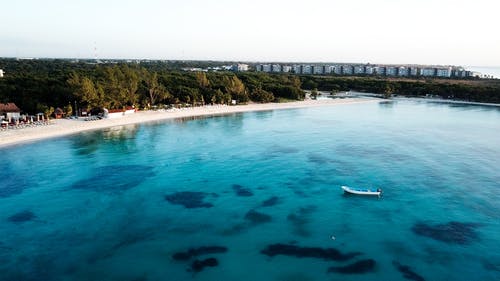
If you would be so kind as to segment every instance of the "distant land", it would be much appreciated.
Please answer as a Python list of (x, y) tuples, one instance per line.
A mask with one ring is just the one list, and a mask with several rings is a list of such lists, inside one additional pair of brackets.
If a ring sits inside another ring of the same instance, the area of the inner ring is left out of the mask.
[(335, 93), (351, 91), (378, 94), (386, 99), (395, 96), (427, 97), (489, 103), (500, 103), (500, 81), (459, 66), (407, 65), (312, 63), (279, 63), (212, 61), (143, 60), (3, 58), (0, 62), (0, 103), (7, 104), (14, 103), (20, 111), (29, 114), (43, 113), (48, 116), (56, 112), (63, 116), (93, 111), (104, 108), (111, 110), (123, 110), (130, 107), (144, 109), (169, 107), (196, 106), (208, 104), (243, 104), (253, 102), (261, 103), (303, 100), (305, 96), (305, 90), (311, 91), (313, 98), (318, 91)]
[[(165, 63), (174, 68), (184, 66), (182, 70), (201, 71), (222, 71), (226, 70), (247, 71), (258, 71), (274, 73), (314, 74), (319, 75), (323, 74), (350, 75), (358, 76), (363, 75), (377, 76), (418, 77), (469, 78), (473, 77), (491, 79), (500, 78), (500, 67), (493, 67), (446, 65), (402, 64), (382, 64), (360, 63), (318, 62), (273, 62), (251, 61), (225, 61), (203, 60), (180, 60), (134, 59), (92, 58), (50, 58), (21, 57), (17, 58), (0, 58), (1, 59), (30, 60), (63, 60), (75, 63), (80, 62), (104, 64), (123, 63)], [(237, 65), (244, 66), (238, 70)]]
[(500, 66), (495, 67), (493, 66), (467, 66), (466, 69), (484, 74), (485, 75), (492, 77), (496, 79), (500, 79)]

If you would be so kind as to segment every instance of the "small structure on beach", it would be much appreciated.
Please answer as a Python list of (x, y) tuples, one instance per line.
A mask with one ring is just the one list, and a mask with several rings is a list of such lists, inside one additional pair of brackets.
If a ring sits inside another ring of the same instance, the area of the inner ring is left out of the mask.
[(59, 119), (63, 117), (65, 113), (64, 112), (61, 108), (59, 108), (59, 107), (55, 109), (54, 113), (53, 113), (56, 119)]
[(3, 115), (10, 123), (10, 120), (15, 119), (19, 119), (21, 110), (14, 104), (16, 103), (0, 103), (0, 115)]
[(108, 109), (104, 108), (104, 117), (107, 118), (117, 118), (122, 117), (126, 115), (134, 114), (136, 111), (136, 110), (134, 106), (127, 106), (129, 107), (125, 107), (122, 109)]

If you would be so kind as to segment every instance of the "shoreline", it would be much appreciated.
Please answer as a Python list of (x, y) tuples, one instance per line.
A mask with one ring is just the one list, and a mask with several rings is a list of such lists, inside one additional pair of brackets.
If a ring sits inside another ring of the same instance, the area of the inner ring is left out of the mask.
[(190, 117), (220, 115), (246, 112), (288, 109), (323, 106), (372, 102), (380, 101), (380, 99), (358, 98), (347, 98), (345, 99), (309, 100), (284, 103), (276, 103), (254, 104), (230, 106), (222, 105), (195, 107), (182, 109), (151, 111), (141, 111), (118, 118), (110, 119), (103, 119), (95, 121), (88, 121), (68, 119), (51, 119), (51, 124), (46, 126), (18, 129), (13, 129), (0, 132), (0, 149), (8, 147), (27, 143), (31, 143), (42, 140), (72, 135), (84, 132), (119, 126), (144, 123)]

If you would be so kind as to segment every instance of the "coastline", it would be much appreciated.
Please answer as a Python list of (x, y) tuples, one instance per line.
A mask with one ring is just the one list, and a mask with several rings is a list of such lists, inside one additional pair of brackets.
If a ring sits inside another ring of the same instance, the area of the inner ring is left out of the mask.
[(89, 121), (65, 119), (52, 119), (50, 125), (37, 127), (9, 130), (0, 132), (0, 148), (26, 143), (30, 143), (41, 140), (77, 134), (82, 132), (96, 130), (118, 126), (181, 118), (201, 116), (221, 115), (244, 112), (287, 109), (322, 106), (371, 102), (377, 102), (381, 99), (353, 98), (341, 99), (309, 100), (284, 103), (276, 103), (254, 104), (230, 106), (220, 105), (196, 107), (191, 108), (157, 111), (140, 111), (133, 114), (124, 116), (120, 118), (109, 119), (105, 119), (94, 121)]

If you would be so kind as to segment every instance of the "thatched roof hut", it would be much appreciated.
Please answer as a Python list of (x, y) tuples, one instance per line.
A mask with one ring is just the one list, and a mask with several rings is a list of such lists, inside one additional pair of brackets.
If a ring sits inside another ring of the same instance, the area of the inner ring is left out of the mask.
[(5, 115), (5, 116), (9, 122), (10, 122), (12, 118), (17, 119), (19, 119), (21, 110), (14, 104), (16, 103), (0, 103), (0, 115)]
[(16, 103), (0, 103), (0, 114), (11, 113), (19, 113), (22, 111), (14, 104)]
[(54, 115), (56, 119), (62, 118), (63, 117), (65, 113), (64, 112), (61, 108), (57, 107), (59, 108), (56, 108), (54, 111)]

